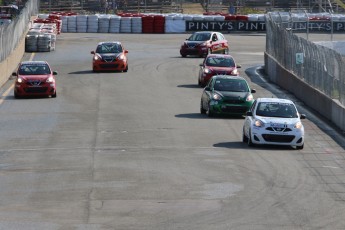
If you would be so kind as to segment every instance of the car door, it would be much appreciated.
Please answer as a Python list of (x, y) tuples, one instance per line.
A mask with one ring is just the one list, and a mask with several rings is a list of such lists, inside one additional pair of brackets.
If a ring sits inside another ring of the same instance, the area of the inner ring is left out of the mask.
[(219, 46), (219, 53), (227, 54), (228, 52), (228, 42), (222, 33), (217, 33), (218, 40)]
[(211, 40), (212, 41), (211, 46), (212, 53), (220, 53), (220, 50), (221, 44), (218, 37), (217, 33), (212, 33)]

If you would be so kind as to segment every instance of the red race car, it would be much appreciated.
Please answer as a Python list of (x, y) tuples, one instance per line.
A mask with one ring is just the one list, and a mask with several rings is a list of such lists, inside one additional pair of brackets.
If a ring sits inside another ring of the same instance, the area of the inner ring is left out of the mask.
[(205, 87), (208, 82), (211, 78), (212, 76), (217, 75), (230, 75), (235, 76), (239, 75), (238, 67), (239, 68), (241, 68), (241, 65), (236, 64), (234, 59), (231, 55), (227, 54), (223, 55), (224, 54), (209, 54), (200, 65), (200, 67), (198, 79), (198, 85)]
[(97, 46), (96, 51), (91, 51), (91, 54), (93, 54), (93, 62), (92, 67), (94, 72), (102, 71), (112, 71), (127, 72), (128, 70), (128, 64), (127, 55), (128, 51), (124, 49), (121, 43), (117, 41), (112, 41), (108, 42), (100, 42)]
[(180, 49), (180, 53), (182, 57), (186, 57), (188, 55), (195, 55), (201, 57), (205, 57), (209, 54), (214, 53), (228, 54), (229, 50), (229, 46), (227, 41), (222, 33), (209, 31), (204, 31), (200, 32), (196, 32), (189, 37), (182, 45)]
[(56, 89), (56, 82), (55, 75), (57, 75), (57, 71), (52, 71), (49, 65), (46, 61), (24, 61), (19, 64), (17, 72), (11, 74), (16, 77), (14, 89), (14, 97), (17, 98), (27, 96), (49, 96), (54, 98), (57, 96)]

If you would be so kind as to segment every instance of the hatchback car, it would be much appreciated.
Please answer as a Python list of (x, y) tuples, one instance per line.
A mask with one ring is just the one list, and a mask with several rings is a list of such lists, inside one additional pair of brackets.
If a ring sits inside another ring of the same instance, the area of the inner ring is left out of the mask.
[(205, 57), (209, 54), (211, 53), (215, 53), (228, 54), (229, 50), (229, 47), (228, 42), (223, 34), (219, 32), (207, 31), (202, 31), (200, 32), (196, 32), (192, 34), (189, 38), (185, 40), (180, 49), (180, 53), (182, 57), (186, 57), (188, 55), (196, 55), (200, 57)]
[(15, 81), (14, 92), (14, 97), (16, 98), (28, 96), (48, 96), (55, 97), (57, 96), (56, 89), (56, 82), (55, 75), (57, 75), (57, 71), (52, 71), (49, 65), (46, 61), (25, 61), (20, 63), (16, 72), (11, 74), (16, 77)]
[(287, 145), (294, 146), (298, 149), (303, 149), (304, 145), (304, 128), (300, 119), (305, 119), (305, 114), (299, 114), (295, 105), (291, 100), (275, 98), (258, 98), (253, 104), (250, 110), (247, 112), (243, 127), (243, 142), (247, 142), (249, 146), (257, 144)]
[(221, 75), (217, 75), (212, 77), (207, 85), (204, 89), (201, 97), (200, 110), (201, 114), (206, 114), (210, 117), (216, 114), (219, 115), (237, 115), (244, 116), (249, 109), (254, 101), (252, 93), (256, 93), (256, 90), (250, 88), (246, 80), (242, 77), (238, 76)]
[(128, 70), (128, 63), (127, 56), (128, 50), (125, 50), (121, 43), (117, 41), (111, 41), (109, 42), (100, 42), (97, 46), (96, 50), (90, 53), (94, 55), (93, 56), (92, 68), (94, 72), (103, 71), (112, 71), (127, 72)]
[(204, 87), (208, 82), (212, 76), (217, 75), (232, 75), (236, 76), (240, 74), (239, 73), (238, 68), (241, 68), (241, 66), (236, 64), (234, 59), (231, 55), (227, 54), (226, 55), (222, 54), (209, 54), (200, 65), (200, 68), (198, 78), (198, 85), (202, 86)]

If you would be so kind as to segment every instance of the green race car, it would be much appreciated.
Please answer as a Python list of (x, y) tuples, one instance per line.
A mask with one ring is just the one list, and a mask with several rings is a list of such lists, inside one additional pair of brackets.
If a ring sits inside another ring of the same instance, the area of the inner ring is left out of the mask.
[(210, 118), (214, 115), (238, 115), (243, 116), (250, 108), (253, 103), (254, 99), (252, 93), (256, 93), (256, 90), (250, 88), (247, 82), (244, 78), (239, 76), (221, 75), (214, 75), (204, 89), (201, 97), (200, 110), (201, 114), (207, 114)]

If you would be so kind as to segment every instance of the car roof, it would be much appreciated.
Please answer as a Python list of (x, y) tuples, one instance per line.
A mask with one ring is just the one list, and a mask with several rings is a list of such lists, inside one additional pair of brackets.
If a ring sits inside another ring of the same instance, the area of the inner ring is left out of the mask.
[(220, 79), (231, 79), (244, 80), (246, 81), (243, 77), (239, 76), (227, 75), (215, 75), (211, 78)]
[(28, 65), (29, 64), (33, 65), (38, 64), (42, 65), (43, 64), (49, 64), (45, 61), (24, 61), (19, 64), (24, 64)]
[(219, 57), (230, 58), (234, 59), (232, 55), (228, 54), (208, 54), (206, 58), (213, 57)]
[(277, 98), (257, 98), (257, 100), (256, 98), (257, 102), (272, 102), (281, 103), (285, 103), (294, 104), (291, 100), (287, 99)]
[(98, 45), (107, 44), (120, 44), (121, 46), (121, 42), (117, 41), (106, 41), (102, 42), (99, 42)]

